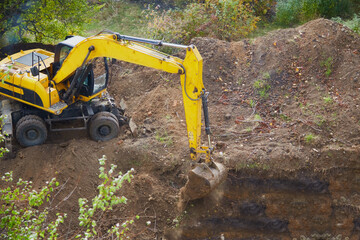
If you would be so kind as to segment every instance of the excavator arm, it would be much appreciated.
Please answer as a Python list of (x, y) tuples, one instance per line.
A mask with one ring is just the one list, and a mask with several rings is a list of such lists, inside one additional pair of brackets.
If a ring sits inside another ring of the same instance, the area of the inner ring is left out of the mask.
[[(202, 101), (207, 95), (202, 80), (203, 60), (197, 48), (193, 45), (187, 46), (175, 44), (164, 43), (157, 41), (118, 35), (116, 32), (112, 34), (100, 34), (85, 39), (79, 43), (72, 49), (53, 79), (54, 82), (58, 84), (66, 80), (71, 76), (79, 69), (95, 58), (102, 57), (114, 58), (120, 60), (164, 71), (170, 73), (179, 74), (181, 82), (189, 143), (191, 159), (195, 160), (199, 160), (201, 153), (205, 154), (206, 161), (210, 162), (210, 147), (200, 146)], [(184, 60), (161, 52), (137, 43), (135, 41), (146, 43), (152, 43), (158, 45), (169, 44), (169, 45), (186, 49), (186, 56)], [(205, 110), (206, 116), (207, 119), (207, 110)], [(206, 134), (211, 134), (208, 130)], [(205, 127), (209, 129), (209, 125)]]

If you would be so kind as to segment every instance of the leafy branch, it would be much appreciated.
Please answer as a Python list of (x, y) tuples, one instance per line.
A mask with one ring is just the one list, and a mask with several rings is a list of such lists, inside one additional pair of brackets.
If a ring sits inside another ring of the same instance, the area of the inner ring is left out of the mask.
[[(55, 190), (61, 192), (62, 188), (54, 177), (48, 183), (37, 192), (33, 187), (31, 181), (26, 181), (20, 178), (14, 185), (12, 171), (4, 174), (1, 179), (4, 187), (0, 189), (0, 201), (1, 205), (0, 212), (0, 239), (38, 239), (42, 238), (53, 239), (60, 237), (59, 230), (60, 224), (65, 222), (66, 214), (56, 213), (55, 220), (51, 221), (48, 220), (49, 213), (54, 210), (51, 206), (52, 199), (51, 195)], [(123, 196), (118, 196), (117, 191), (121, 188), (125, 181), (130, 182), (133, 177), (132, 173), (134, 169), (129, 170), (124, 174), (115, 172), (117, 165), (111, 164), (109, 171), (105, 171), (106, 157), (99, 158), (100, 170), (99, 178), (103, 181), (98, 187), (98, 195), (93, 198), (90, 203), (86, 198), (79, 198), (79, 229), (72, 238), (88, 239), (101, 236), (100, 226), (102, 222), (104, 214), (111, 211), (115, 205), (122, 204), (126, 204), (127, 198)], [(130, 218), (122, 222), (116, 223), (107, 230), (107, 233), (110, 237), (116, 235), (117, 239), (123, 239), (129, 229), (129, 225), (133, 224), (136, 219), (140, 219), (138, 215), (132, 219)], [(43, 206), (46, 202), (48, 206)]]

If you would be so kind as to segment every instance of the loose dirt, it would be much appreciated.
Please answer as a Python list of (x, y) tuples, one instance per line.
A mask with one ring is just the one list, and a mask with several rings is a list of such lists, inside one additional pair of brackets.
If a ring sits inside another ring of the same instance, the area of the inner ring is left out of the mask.
[(277, 30), (256, 39), (237, 42), (226, 42), (214, 39), (196, 38), (192, 43), (197, 46), (204, 59), (204, 84), (210, 93), (209, 106), (213, 145), (217, 147), (213, 158), (230, 169), (226, 182), (207, 198), (187, 203), (185, 210), (180, 211), (177, 207), (179, 189), (186, 183), (187, 172), (190, 168), (189, 154), (180, 83), (177, 76), (121, 62), (112, 62), (111, 67), (111, 80), (109, 91), (118, 104), (123, 98), (128, 106), (126, 113), (138, 124), (138, 135), (135, 139), (126, 128), (117, 139), (106, 142), (92, 142), (85, 132), (57, 135), (53, 133), (45, 145), (27, 148), (18, 148), (15, 159), (3, 159), (0, 163), (1, 173), (13, 170), (14, 176), (33, 181), (36, 189), (55, 176), (61, 184), (52, 203), (54, 210), (68, 213), (68, 217), (61, 230), (66, 238), (72, 239), (77, 228), (78, 197), (93, 198), (97, 192), (99, 168), (98, 159), (104, 155), (123, 172), (135, 168), (133, 182), (124, 185), (120, 193), (128, 198), (128, 203), (115, 208), (113, 213), (102, 215), (100, 228), (104, 229), (124, 220), (139, 215), (129, 233), (130, 239), (307, 239), (358, 239), (360, 231), (359, 196), (360, 188), (359, 184), (360, 102), (360, 38), (349, 29), (330, 20), (318, 19), (296, 28)]

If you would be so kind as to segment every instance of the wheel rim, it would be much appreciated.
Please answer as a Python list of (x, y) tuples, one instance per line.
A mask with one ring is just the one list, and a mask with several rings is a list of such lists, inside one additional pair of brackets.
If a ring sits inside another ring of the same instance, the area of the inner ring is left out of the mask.
[(35, 129), (31, 129), (27, 131), (26, 132), (26, 138), (30, 140), (36, 140), (39, 136), (39, 132)]
[(111, 128), (107, 125), (104, 125), (100, 126), (98, 130), (100, 135), (102, 136), (106, 136), (110, 134), (111, 132)]

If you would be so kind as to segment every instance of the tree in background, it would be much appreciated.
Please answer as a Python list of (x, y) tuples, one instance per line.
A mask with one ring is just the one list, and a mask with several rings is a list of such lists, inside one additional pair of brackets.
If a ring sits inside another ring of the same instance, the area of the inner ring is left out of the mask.
[(183, 9), (170, 9), (161, 11), (158, 6), (153, 9), (151, 7), (147, 10), (148, 24), (148, 33), (151, 38), (162, 39), (167, 41), (188, 44), (193, 37), (203, 37), (207, 36), (227, 40), (238, 40), (247, 36), (256, 29), (258, 23), (261, 19), (265, 19), (275, 4), (275, 0), (265, 0), (261, 1), (257, 0), (203, 0), (201, 1), (194, 1)]
[(303, 23), (320, 17), (326, 18), (330, 19), (336, 17), (340, 17), (343, 19), (347, 19), (353, 16), (359, 8), (359, 0), (278, 0), (276, 8), (276, 22), (285, 27)]
[(15, 35), (16, 41), (26, 41), (26, 38), (33, 37), (35, 41), (42, 42), (54, 42), (55, 40), (62, 39), (67, 35), (81, 32), (83, 25), (90, 21), (90, 16), (96, 12), (101, 6), (90, 5), (87, 0), (69, 0), (65, 1), (53, 0), (5, 0), (0, 2), (0, 36), (9, 35)]

